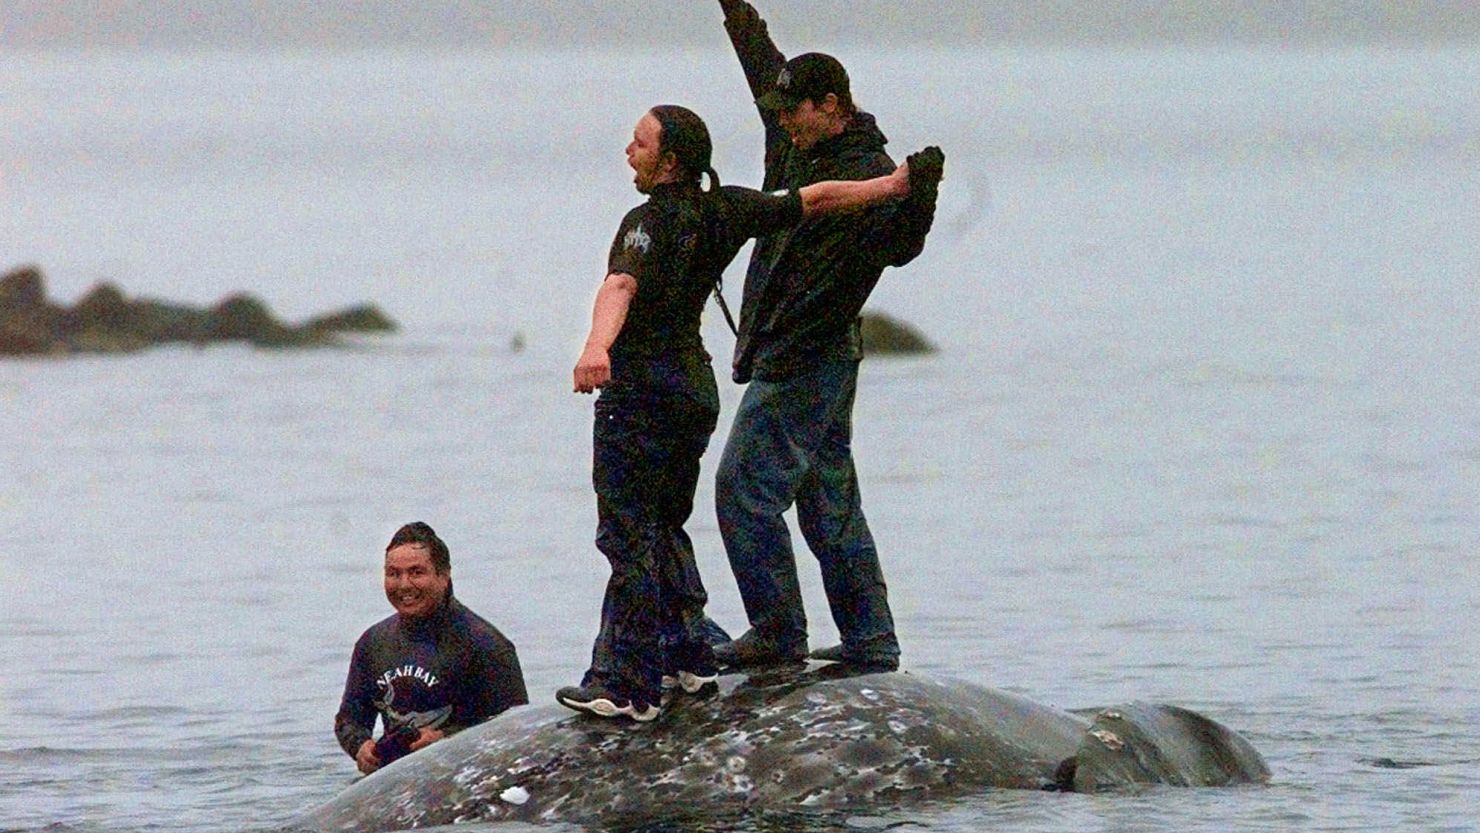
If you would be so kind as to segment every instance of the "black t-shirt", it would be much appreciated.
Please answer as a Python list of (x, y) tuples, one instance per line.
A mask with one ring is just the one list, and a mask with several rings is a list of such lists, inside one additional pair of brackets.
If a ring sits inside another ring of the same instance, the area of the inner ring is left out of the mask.
[(724, 270), (747, 241), (794, 226), (802, 217), (802, 200), (796, 191), (767, 193), (737, 186), (724, 186), (712, 192), (702, 192), (696, 185), (663, 184), (653, 190), (648, 201), (627, 213), (614, 239), (609, 256), (608, 274), (627, 273), (637, 281), (637, 290), (622, 329), (611, 350), (613, 381), (609, 387), (653, 393), (687, 393), (701, 388), (694, 374), (712, 375), (700, 335), (700, 321), (704, 303)]

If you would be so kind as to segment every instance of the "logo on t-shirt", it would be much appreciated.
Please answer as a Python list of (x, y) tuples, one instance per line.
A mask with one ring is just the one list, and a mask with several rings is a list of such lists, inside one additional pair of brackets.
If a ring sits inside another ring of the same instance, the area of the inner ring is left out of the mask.
[(644, 230), (640, 224), (628, 232), (624, 238), (624, 249), (636, 249), (645, 254), (649, 251), (651, 244), (651, 238)]
[(439, 680), (436, 675), (417, 665), (406, 664), (386, 671), (375, 682), (384, 691), (376, 700), (376, 706), (384, 715), (387, 726), (405, 724), (421, 727), (437, 727), (447, 720), (453, 710), (451, 705), (439, 705), (444, 700), (430, 691), (438, 685)]

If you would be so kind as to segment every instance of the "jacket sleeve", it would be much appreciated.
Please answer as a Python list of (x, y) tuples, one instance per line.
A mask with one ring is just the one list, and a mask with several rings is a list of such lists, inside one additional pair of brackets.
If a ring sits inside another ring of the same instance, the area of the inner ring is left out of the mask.
[(894, 221), (888, 230), (883, 250), (885, 265), (899, 267), (908, 264), (922, 252), (928, 235), (933, 225), (937, 199), (936, 193), (933, 189), (929, 194), (909, 197), (899, 203), (894, 210)]
[(876, 255), (879, 267), (893, 266), (900, 267), (909, 263), (923, 251), (926, 239), (933, 225), (939, 188), (933, 185), (928, 188), (917, 189), (904, 199), (872, 210), (869, 215), (869, 249)]
[[(753, 100), (757, 100), (770, 90), (786, 61), (769, 34), (767, 25), (753, 6), (744, 0), (719, 0), (725, 14), (725, 27), (745, 75)], [(756, 105), (766, 131), (766, 165), (769, 170), (778, 151), (788, 140), (774, 114)]]
[(355, 757), (364, 741), (372, 738), (377, 713), (374, 706), (374, 687), (368, 664), (366, 637), (362, 636), (355, 646), (340, 707), (335, 719), (335, 735), (340, 745), (349, 756)]
[(767, 25), (753, 6), (744, 0), (719, 0), (725, 14), (725, 27), (746, 77), (753, 99), (758, 99), (770, 89), (786, 60), (769, 35)]

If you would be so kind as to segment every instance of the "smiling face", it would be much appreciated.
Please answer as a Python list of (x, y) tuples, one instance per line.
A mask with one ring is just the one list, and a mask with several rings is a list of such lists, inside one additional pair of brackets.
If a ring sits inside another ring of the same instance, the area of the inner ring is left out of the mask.
[(406, 543), (394, 547), (386, 552), (384, 572), (384, 586), (387, 599), (400, 615), (410, 617), (425, 616), (433, 612), (442, 604), (450, 585), (450, 571), (440, 574), (434, 566), (429, 546), (419, 543)]
[(640, 193), (648, 194), (655, 185), (673, 180), (677, 164), (672, 153), (666, 153), (661, 150), (661, 123), (649, 112), (640, 119), (633, 131), (633, 138), (626, 149), (627, 162), (634, 171), (634, 185)]

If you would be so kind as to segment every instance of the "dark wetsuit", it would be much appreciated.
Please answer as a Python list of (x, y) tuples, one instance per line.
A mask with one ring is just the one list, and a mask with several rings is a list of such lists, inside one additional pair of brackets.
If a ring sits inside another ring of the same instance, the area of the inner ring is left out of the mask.
[(449, 595), (447, 604), (428, 617), (410, 619), (394, 614), (366, 630), (355, 646), (334, 730), (341, 746), (353, 758), (365, 740), (372, 738), (377, 713), (385, 730), (406, 722), (439, 729), (449, 734), (483, 721), (513, 706), (529, 702), (514, 645), (495, 627)]
[[(935, 214), (934, 190), (858, 212), (810, 218), (792, 230), (762, 238), (756, 244), (746, 276), (733, 370), (735, 382), (750, 382), (733, 423), (717, 475), (716, 494), (718, 522), (750, 623), (758, 637), (784, 654), (806, 648), (806, 623), (789, 532), (782, 514), (794, 504), (802, 534), (820, 564), (825, 589), (847, 659), (890, 666), (899, 653), (882, 570), (863, 512), (851, 451), (851, 421), (861, 350), (859, 313), (886, 266), (902, 266), (920, 253)], [(869, 113), (855, 112), (842, 132), (803, 150), (796, 148), (771, 111), (760, 110), (766, 131), (765, 188), (797, 188), (826, 179), (861, 180), (890, 173), (896, 166), (884, 151), (885, 139)], [(786, 60), (769, 36), (765, 23), (748, 3), (722, 0), (728, 33), (755, 98), (772, 89)]]
[(690, 514), (702, 457), (716, 424), (719, 407), (714, 375), (700, 336), (701, 310), (721, 273), (748, 239), (794, 225), (803, 215), (798, 193), (768, 194), (732, 185), (704, 193), (695, 184), (656, 185), (647, 202), (627, 213), (611, 247), (608, 274), (630, 274), (638, 285), (620, 332), (609, 352), (613, 374), (595, 403), (593, 480), (598, 506), (597, 546), (610, 561), (612, 572), (603, 604), (602, 624), (584, 684), (599, 683), (623, 695), (657, 704), (664, 671), (698, 669), (710, 662), (707, 645), (697, 634), (707, 597), (694, 560), (693, 546), (683, 527)]

